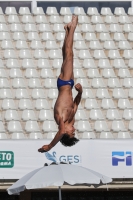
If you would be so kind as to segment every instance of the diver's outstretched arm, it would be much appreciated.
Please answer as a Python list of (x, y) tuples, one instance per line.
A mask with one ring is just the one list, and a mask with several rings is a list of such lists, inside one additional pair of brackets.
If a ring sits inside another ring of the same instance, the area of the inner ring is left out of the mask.
[(56, 134), (54, 138), (49, 145), (46, 145), (42, 146), (39, 150), (38, 148), (38, 152), (42, 152), (40, 153), (46, 152), (53, 148), (61, 139), (65, 133), (65, 128), (64, 123), (62, 118), (60, 118), (59, 121), (59, 130)]

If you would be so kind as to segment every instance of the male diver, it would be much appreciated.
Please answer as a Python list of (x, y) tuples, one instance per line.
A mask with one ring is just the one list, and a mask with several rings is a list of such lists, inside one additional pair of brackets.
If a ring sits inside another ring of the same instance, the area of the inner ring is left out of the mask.
[(71, 146), (75, 144), (79, 141), (78, 139), (74, 137), (75, 135), (74, 130), (75, 132), (74, 124), (75, 120), (74, 117), (81, 99), (82, 93), (82, 87), (79, 83), (75, 85), (75, 89), (79, 92), (73, 101), (72, 93), (72, 89), (74, 85), (73, 63), (73, 42), (74, 32), (78, 22), (78, 17), (74, 15), (73, 14), (71, 22), (64, 27), (64, 28), (66, 32), (64, 42), (62, 49), (63, 57), (63, 63), (61, 68), (61, 72), (57, 80), (58, 93), (58, 97), (55, 104), (54, 109), (54, 116), (55, 120), (58, 125), (58, 131), (54, 138), (51, 142), (50, 144), (42, 146), (38, 151), (39, 152), (46, 152), (48, 151), (56, 145), (59, 141), (65, 146)]

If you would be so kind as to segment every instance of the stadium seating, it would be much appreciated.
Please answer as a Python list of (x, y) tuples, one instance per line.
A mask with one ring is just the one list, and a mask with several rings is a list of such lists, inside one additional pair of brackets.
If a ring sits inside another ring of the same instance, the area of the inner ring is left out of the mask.
[[(17, 13), (15, 7), (6, 7), (5, 14), (0, 8), (0, 42), (1, 51), (0, 58), (0, 98), (1, 102), (0, 135), (0, 139), (41, 139), (46, 138), (50, 139), (54, 137), (58, 127), (54, 121), (53, 109), (58, 93), (56, 79), (60, 73), (63, 58), (62, 53), (62, 47), (65, 34), (64, 25), (70, 22), (72, 17), (71, 11), (69, 7), (62, 7), (59, 13), (55, 7), (46, 7), (46, 14), (42, 7), (33, 8), (33, 13), (31, 13), (28, 7), (21, 7)], [(133, 27), (132, 23), (133, 9), (129, 7), (127, 15), (124, 9), (120, 7), (116, 7), (113, 14), (110, 8), (103, 7), (100, 14), (95, 6), (87, 8), (87, 12), (81, 7), (75, 7), (74, 12), (78, 17), (78, 25), (74, 34), (74, 43), (73, 47), (74, 51), (74, 68), (75, 84), (80, 82), (83, 86), (83, 93), (81, 102), (75, 116), (77, 133), (79, 138), (94, 139), (132, 138), (133, 125), (133, 107), (132, 103), (133, 95), (133, 75), (132, 71), (133, 67)], [(73, 96), (75, 97), (77, 93), (73, 88)]]

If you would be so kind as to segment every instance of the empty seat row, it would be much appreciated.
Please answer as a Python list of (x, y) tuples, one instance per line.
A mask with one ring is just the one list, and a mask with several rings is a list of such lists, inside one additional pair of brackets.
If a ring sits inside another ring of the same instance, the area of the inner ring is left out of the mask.
[[(23, 130), (20, 121), (19, 121), (11, 120), (13, 121), (9, 121), (7, 126), (7, 130), (12, 133), (15, 132), (23, 132)], [(103, 120), (96, 120), (94, 124), (94, 131), (98, 132), (107, 131), (107, 132), (111, 130), (110, 129), (108, 126), (107, 122)], [(41, 131), (37, 122), (38, 121), (34, 121), (30, 120), (31, 121), (26, 121), (25, 127), (25, 131), (28, 133), (33, 132), (39, 132)], [(124, 131), (124, 132), (128, 130), (126, 128), (123, 121), (121, 120), (114, 120), (113, 122), (112, 120), (111, 131), (115, 132)], [(56, 125), (54, 121), (51, 121), (47, 120), (43, 122), (42, 129), (43, 132), (49, 132), (53, 131), (55, 132), (58, 130)], [(77, 130), (80, 132), (93, 131), (93, 130), (89, 122), (87, 121), (83, 121), (79, 120), (77, 126)], [(133, 120), (130, 120), (129, 123), (128, 127), (129, 131), (133, 132)], [(0, 128), (0, 132), (5, 132), (5, 130), (4, 126), (2, 122), (0, 122), (1, 124)]]
[[(14, 23), (21, 23), (21, 22), (25, 24), (28, 23), (34, 24), (34, 23), (38, 24), (43, 23), (48, 23), (52, 24), (56, 23), (58, 24), (65, 23), (69, 23), (71, 21), (72, 17), (72, 15), (68, 15), (64, 16), (63, 21), (62, 18), (60, 16), (56, 15), (51, 15), (49, 19), (49, 21), (46, 16), (42, 15), (39, 15), (35, 17), (35, 18), (30, 15), (23, 15), (20, 22), (18, 15), (9, 15), (7, 19), (7, 23), (11, 24)], [(111, 24), (111, 23), (130, 24), (132, 23), (132, 21), (129, 16), (123, 15), (118, 17), (118, 19), (114, 16), (106, 16), (104, 20), (103, 19), (102, 17), (98, 15), (93, 15), (90, 19), (89, 17), (84, 15), (80, 15), (78, 18), (78, 23), (81, 24), (87, 23), (98, 24), (98, 23), (100, 24), (104, 23)], [(0, 17), (0, 23), (6, 23), (6, 21), (3, 15), (1, 16)]]
[[(99, 15), (99, 13), (96, 7), (89, 7), (87, 10), (87, 14), (91, 16), (94, 15)], [(49, 15), (57, 15), (59, 14), (56, 8), (54, 7), (47, 7), (46, 14)], [(123, 7), (116, 7), (114, 11), (114, 14), (118, 16), (121, 15), (126, 15), (126, 13)], [(83, 7), (75, 7), (74, 10), (74, 14), (77, 15), (86, 15), (86, 14)], [(72, 14), (72, 13), (69, 7), (61, 7), (60, 12), (61, 15), (68, 15)], [(5, 14), (8, 15), (13, 14), (17, 14), (15, 7), (6, 7)], [(20, 15), (31, 14), (29, 8), (27, 7), (20, 7), (19, 12)], [(108, 7), (107, 7), (101, 9), (101, 15), (113, 15), (113, 14), (110, 8)], [(33, 13), (35, 15), (41, 14), (45, 14), (42, 8), (43, 7), (36, 7), (38, 8), (34, 8)], [(128, 15), (133, 15), (133, 10), (131, 6), (128, 10)], [(3, 14), (2, 8), (0, 11), (1, 11), (0, 14)]]
[[(57, 96), (57, 93), (54, 91), (58, 91), (54, 89), (50, 89), (47, 96), (49, 98), (47, 99), (43, 98), (41, 98), (35, 99), (35, 103), (34, 107), (33, 104), (31, 100), (29, 99), (24, 99), (24, 98), (19, 100), (18, 105), (18, 107), (15, 103), (13, 99), (3, 99), (1, 106), (1, 108), (2, 110), (15, 109), (23, 110), (28, 109), (34, 109), (38, 110), (45, 109), (50, 109), (50, 106), (48, 100), (49, 99), (52, 99), (53, 100), (52, 104), (52, 108), (54, 108), (55, 100)], [(124, 98), (118, 99), (118, 103), (117, 106), (115, 106), (114, 101), (110, 98), (106, 98), (102, 99), (101, 105), (99, 105), (96, 99), (92, 98), (87, 98), (85, 101), (85, 106), (84, 104), (85, 109), (89, 110), (93, 109), (97, 109), (101, 107), (103, 109), (114, 109), (119, 108), (120, 110), (129, 109), (127, 110), (132, 110), (133, 107), (131, 103), (128, 98), (122, 99)], [(79, 108), (79, 109), (83, 109), (82, 105), (80, 103)], [(81, 112), (77, 111), (79, 112), (78, 114)]]
[[(23, 88), (15, 89), (17, 90), (13, 92), (15, 93), (14, 96), (11, 89), (3, 88), (4, 89), (0, 89), (0, 99), (8, 98), (11, 99), (15, 98), (18, 99), (25, 99), (30, 98), (28, 90)], [(83, 99), (90, 98), (99, 98), (97, 99), (111, 98), (111, 97), (107, 89), (105, 88), (99, 88), (98, 87), (95, 97), (91, 89), (84, 88), (83, 94), (82, 97)], [(114, 88), (112, 92), (112, 98), (117, 99), (125, 98), (129, 98), (133, 99), (133, 88), (130, 88), (128, 92), (128, 94), (127, 95), (123, 89), (124, 88)], [(31, 98), (35, 99), (42, 98), (46, 98), (46, 93), (45, 95), (44, 89), (38, 88), (33, 88), (31, 92)], [(58, 96), (56, 92), (49, 96), (51, 98)], [(45, 84), (45, 87), (50, 88), (52, 88), (51, 87)], [(56, 85), (53, 85), (54, 88), (56, 88)]]
[[(21, 133), (17, 132), (19, 133), (12, 133), (11, 135), (11, 139), (43, 139), (43, 134), (40, 132), (34, 132), (30, 133), (27, 137), (24, 133), (20, 132)], [(96, 137), (95, 133), (93, 132), (83, 132), (82, 137), (84, 139), (95, 139)], [(101, 132), (100, 135), (100, 139), (112, 139), (114, 138), (112, 133), (110, 132)], [(130, 139), (131, 137), (130, 133), (128, 132), (118, 132), (117, 138), (122, 139)], [(46, 138), (49, 139), (53, 139), (56, 133), (57, 132), (48, 132)], [(0, 139), (8, 139), (7, 135), (4, 133), (0, 133)], [(77, 135), (76, 136), (77, 138)]]
[[(53, 24), (53, 27), (49, 26), (51, 25), (47, 23), (40, 23), (38, 26), (35, 24), (28, 23), (24, 25), (24, 29), (23, 26), (21, 24), (13, 23), (11, 25), (7, 25), (3, 23), (0, 23), (0, 32), (10, 32), (8, 31), (15, 32), (41, 32), (39, 33), (47, 32), (51, 32), (55, 33), (60, 32), (65, 32), (64, 28), (64, 24)], [(85, 23), (80, 26), (82, 27), (77, 26), (75, 30), (75, 32), (79, 32), (84, 33), (88, 32), (91, 33), (97, 32), (98, 33), (102, 32), (105, 33), (109, 33), (107, 32), (113, 33), (117, 32), (120, 33), (125, 32), (123, 33), (133, 32), (133, 25), (128, 23), (124, 23), (123, 27), (122, 28), (119, 24), (113, 23), (109, 24), (109, 27), (107, 27), (104, 23), (102, 24), (96, 24), (96, 26), (94, 26), (91, 24), (85, 24)]]
[[(108, 58), (106, 55), (104, 51), (103, 50), (95, 49), (92, 57), (89, 51), (90, 50), (88, 50), (83, 49), (79, 50), (78, 57), (80, 59), (85, 59), (94, 57), (92, 58), (97, 59), (107, 59), (105, 58), (114, 59), (120, 59), (123, 57), (125, 59), (129, 59), (133, 58), (133, 50), (131, 49), (125, 49), (124, 48), (122, 57), (121, 56), (119, 52), (119, 50), (113, 50), (115, 49), (108, 50)], [(33, 55), (34, 58), (37, 59), (43, 58), (47, 58), (49, 57), (51, 59), (62, 58), (62, 51), (59, 49), (50, 49), (47, 53), (42, 49), (35, 49)], [(32, 58), (31, 51), (28, 49), (20, 49), (18, 53), (18, 57), (17, 55), (15, 51), (16, 50), (10, 49), (5, 49), (3, 53), (3, 57), (4, 59), (13, 58), (17, 58), (19, 57), (21, 59)], [(74, 54), (74, 58), (77, 58), (76, 51)], [(48, 53), (48, 55), (46, 54)]]

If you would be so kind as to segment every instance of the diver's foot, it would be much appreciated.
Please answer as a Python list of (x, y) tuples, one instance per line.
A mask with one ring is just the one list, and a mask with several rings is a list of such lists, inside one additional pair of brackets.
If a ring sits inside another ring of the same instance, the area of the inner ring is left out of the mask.
[(76, 28), (76, 27), (78, 23), (78, 16), (74, 15), (73, 14), (72, 19), (71, 23), (72, 21), (72, 26)]

